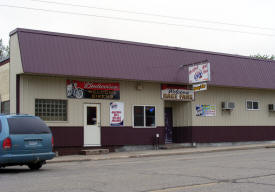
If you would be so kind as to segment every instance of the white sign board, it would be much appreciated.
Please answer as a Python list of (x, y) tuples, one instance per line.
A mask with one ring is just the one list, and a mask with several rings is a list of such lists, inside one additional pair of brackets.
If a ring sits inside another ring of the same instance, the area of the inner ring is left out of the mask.
[(111, 102), (110, 105), (110, 126), (123, 126), (124, 124), (124, 103), (122, 102)]
[(198, 83), (208, 81), (210, 81), (210, 63), (208, 62), (207, 62), (200, 64), (191, 66), (190, 65), (188, 70), (189, 72), (189, 83), (193, 84), (194, 83)]
[(162, 87), (161, 94), (161, 98), (165, 100), (170, 100), (187, 101), (193, 101), (194, 99), (194, 91), (192, 90), (188, 90), (185, 88), (180, 86), (176, 86), (163, 84)]
[(193, 84), (193, 89), (195, 92), (207, 90), (207, 83), (202, 83), (198, 84)]

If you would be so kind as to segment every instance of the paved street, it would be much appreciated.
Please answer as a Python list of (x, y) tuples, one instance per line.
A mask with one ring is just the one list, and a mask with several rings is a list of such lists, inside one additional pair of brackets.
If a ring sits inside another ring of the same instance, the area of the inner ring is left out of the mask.
[(235, 151), (204, 153), (188, 155), (180, 155), (156, 157), (122, 159), (93, 161), (88, 161), (65, 163), (55, 163), (46, 165), (39, 171), (31, 171), (26, 167), (14, 167), (1, 169), (0, 174), (0, 187), (1, 191), (10, 192), (36, 192), (40, 191), (63, 192), (125, 192), (138, 191), (161, 192), (179, 192), (186, 191), (191, 192), (198, 191), (217, 192), (238, 191), (249, 192), (253, 191), (257, 192), (261, 191), (268, 192), (275, 191), (275, 148), (268, 149), (241, 150)]

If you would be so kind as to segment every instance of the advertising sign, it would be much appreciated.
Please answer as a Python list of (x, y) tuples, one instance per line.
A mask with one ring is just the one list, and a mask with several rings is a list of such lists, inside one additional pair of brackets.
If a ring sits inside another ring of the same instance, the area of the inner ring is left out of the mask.
[(193, 89), (195, 92), (207, 90), (207, 83), (202, 83), (198, 84), (193, 84)]
[(210, 81), (210, 63), (208, 62), (206, 62), (204, 63), (192, 66), (189, 66), (189, 70), (188, 68), (189, 74), (189, 83), (198, 83), (208, 81)]
[(196, 116), (202, 116), (207, 117), (216, 116), (216, 105), (196, 105)]
[(110, 105), (110, 126), (123, 126), (124, 122), (124, 103), (122, 102), (111, 102)]
[(75, 98), (79, 99), (83, 98), (96, 99), (120, 99), (120, 87), (119, 83), (104, 83), (80, 81), (72, 80), (67, 80), (66, 85), (67, 83), (67, 97), (70, 98)]
[(163, 86), (162, 84), (161, 97), (162, 99), (166, 100), (170, 100), (187, 101), (193, 101), (194, 99), (194, 91), (192, 90), (188, 90), (186, 86), (176, 85), (168, 85), (164, 84)]

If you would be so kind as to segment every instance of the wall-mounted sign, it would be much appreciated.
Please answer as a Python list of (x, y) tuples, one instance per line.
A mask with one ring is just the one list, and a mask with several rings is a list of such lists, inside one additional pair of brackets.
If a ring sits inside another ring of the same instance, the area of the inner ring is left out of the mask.
[(196, 105), (196, 116), (206, 116), (204, 117), (216, 116), (216, 105)]
[(190, 66), (189, 67), (189, 83), (198, 83), (208, 81), (210, 81), (210, 63), (208, 62), (206, 62), (201, 64)]
[(124, 122), (124, 103), (122, 102), (111, 102), (110, 105), (110, 126), (123, 126)]
[(67, 97), (70, 98), (75, 98), (79, 99), (83, 98), (96, 99), (120, 99), (120, 87), (119, 83), (105, 83), (80, 81), (72, 80), (67, 80)]
[(165, 100), (170, 100), (187, 101), (193, 101), (194, 99), (194, 91), (192, 90), (188, 90), (186, 86), (177, 85), (173, 85), (163, 84), (161, 88), (162, 88), (161, 93), (161, 98)]
[(202, 83), (198, 84), (193, 84), (193, 89), (195, 92), (200, 91), (208, 90), (207, 89), (207, 83)]

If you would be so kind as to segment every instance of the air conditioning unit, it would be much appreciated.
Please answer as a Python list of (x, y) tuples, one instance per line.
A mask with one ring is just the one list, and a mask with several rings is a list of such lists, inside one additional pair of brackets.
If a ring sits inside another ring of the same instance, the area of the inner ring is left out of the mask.
[(269, 111), (275, 111), (275, 104), (269, 104), (268, 107)]
[(225, 110), (231, 110), (235, 108), (235, 103), (233, 102), (222, 102), (222, 109)]

